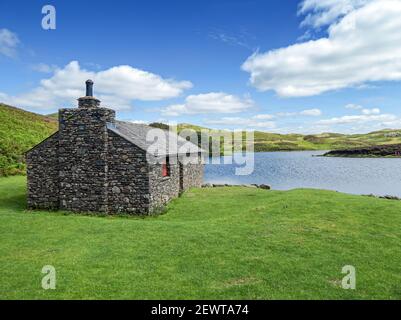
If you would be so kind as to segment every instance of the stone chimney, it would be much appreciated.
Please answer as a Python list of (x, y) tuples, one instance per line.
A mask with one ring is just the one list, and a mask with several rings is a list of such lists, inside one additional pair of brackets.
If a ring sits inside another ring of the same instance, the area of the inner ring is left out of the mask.
[(115, 122), (115, 111), (104, 107), (100, 107), (100, 101), (93, 96), (93, 81), (87, 79), (86, 84), (86, 95), (78, 99), (78, 108), (64, 109), (59, 109), (59, 148), (58, 152), (59, 156), (59, 176), (60, 198), (60, 209), (64, 209), (74, 211), (90, 211), (107, 212), (107, 180), (108, 165), (107, 163), (108, 135), (107, 124)]
[(100, 100), (99, 100), (94, 97), (93, 96), (93, 81), (89, 79), (89, 80), (86, 81), (86, 94), (85, 96), (78, 99), (78, 104), (79, 108), (92, 108), (99, 107), (100, 105)]

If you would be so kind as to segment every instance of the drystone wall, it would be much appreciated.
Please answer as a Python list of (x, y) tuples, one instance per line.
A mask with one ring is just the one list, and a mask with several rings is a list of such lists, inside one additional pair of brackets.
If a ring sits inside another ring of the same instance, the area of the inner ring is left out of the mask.
[(27, 177), (27, 204), (29, 209), (46, 209), (55, 210), (59, 208), (59, 181), (58, 158), (58, 133), (55, 133), (27, 153), (26, 158), (28, 174)]
[(170, 175), (167, 177), (163, 177), (162, 162), (154, 163), (154, 161), (149, 161), (149, 171), (150, 211), (152, 213), (156, 213), (161, 210), (170, 200), (179, 196), (180, 192), (180, 178), (179, 165), (177, 160), (170, 158), (170, 162), (169, 169)]
[(194, 187), (199, 188), (203, 185), (204, 166), (199, 159), (198, 163), (195, 163), (183, 164), (182, 167), (183, 172), (182, 177), (182, 185), (183, 191), (185, 191), (189, 189)]
[(108, 208), (110, 213), (128, 213), (145, 215), (149, 213), (149, 181), (148, 177), (149, 167), (146, 160), (146, 152), (113, 132), (109, 130), (109, 143), (107, 160), (108, 164)]

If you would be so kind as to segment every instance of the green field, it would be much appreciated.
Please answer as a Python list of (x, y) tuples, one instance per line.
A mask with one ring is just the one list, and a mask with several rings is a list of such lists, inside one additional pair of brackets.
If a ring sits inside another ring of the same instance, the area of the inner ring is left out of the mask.
[[(0, 299), (218, 299), (401, 299), (401, 202), (318, 190), (270, 191), (238, 187), (215, 189), (194, 189), (171, 203), (165, 215), (149, 218), (103, 217), (72, 215), (59, 213), (25, 211), (25, 176), (0, 178)], [(41, 270), (44, 265), (54, 265), (57, 273), (57, 289), (45, 291), (41, 287)], [(344, 265), (354, 265), (357, 271), (357, 290), (341, 289), (342, 269)]]

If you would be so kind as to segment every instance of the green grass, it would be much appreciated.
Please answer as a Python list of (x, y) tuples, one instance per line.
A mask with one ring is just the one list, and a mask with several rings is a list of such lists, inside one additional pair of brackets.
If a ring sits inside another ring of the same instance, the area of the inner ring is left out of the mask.
[(5, 105), (0, 103), (0, 176), (8, 175), (21, 174), (25, 174), (25, 166), (23, 153), (49, 136), (57, 130), (57, 121), (50, 118)]
[[(195, 189), (170, 203), (167, 214), (149, 218), (93, 217), (59, 213), (25, 211), (25, 177), (0, 178), (0, 299), (7, 299), (188, 299), (355, 299), (401, 299), (401, 202), (317, 190), (269, 191), (247, 188)], [(57, 272), (57, 289), (48, 291), (41, 289), (41, 270), (44, 265), (53, 265)], [(340, 288), (342, 276), (341, 270), (344, 265), (354, 265), (357, 270), (357, 289), (353, 291)]]

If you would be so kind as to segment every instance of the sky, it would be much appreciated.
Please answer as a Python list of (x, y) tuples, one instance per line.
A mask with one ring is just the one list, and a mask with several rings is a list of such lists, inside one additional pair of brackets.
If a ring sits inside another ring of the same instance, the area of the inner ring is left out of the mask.
[[(220, 0), (74, 1), (1, 0), (0, 5), (0, 102), (42, 114), (55, 113), (59, 108), (76, 107), (78, 98), (85, 94), (85, 80), (94, 79), (95, 96), (101, 100), (103, 106), (116, 109), (118, 119), (141, 123), (157, 122), (174, 123), (189, 123), (217, 129), (242, 129), (284, 133), (312, 134), (325, 132), (362, 133), (388, 128), (401, 129), (401, 0)], [(55, 9), (55, 19), (50, 14), (47, 5)]]

